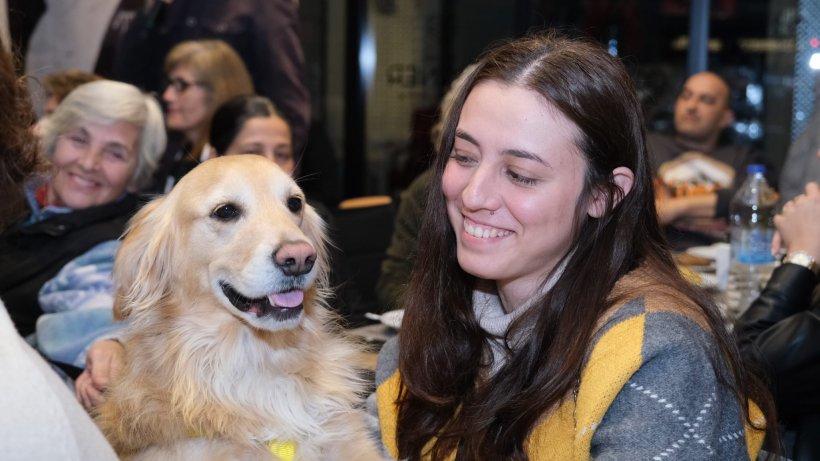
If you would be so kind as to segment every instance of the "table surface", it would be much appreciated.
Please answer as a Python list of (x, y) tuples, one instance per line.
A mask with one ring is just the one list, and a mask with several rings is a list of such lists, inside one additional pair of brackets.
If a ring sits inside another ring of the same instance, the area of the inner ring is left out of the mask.
[(375, 369), (379, 351), (382, 345), (389, 339), (397, 334), (396, 330), (380, 323), (375, 323), (347, 330), (349, 334), (357, 338), (361, 339), (364, 343), (368, 345), (368, 350), (365, 354), (365, 358), (368, 368)]

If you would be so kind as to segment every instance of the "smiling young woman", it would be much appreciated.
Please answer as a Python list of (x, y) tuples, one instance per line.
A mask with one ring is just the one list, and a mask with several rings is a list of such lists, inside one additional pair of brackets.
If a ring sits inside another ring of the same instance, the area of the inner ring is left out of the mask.
[(389, 453), (399, 459), (465, 460), (482, 459), (529, 460), (652, 459), (670, 451), (682, 459), (756, 459), (766, 431), (776, 444), (775, 416), (769, 392), (744, 368), (713, 300), (684, 280), (676, 268), (658, 223), (639, 100), (623, 65), (598, 45), (547, 34), (525, 38), (497, 47), (483, 56), (461, 89), (446, 120), (440, 152), (435, 164), (414, 271), (406, 294), (401, 334), (382, 348), (376, 374), (378, 411), (383, 441)]

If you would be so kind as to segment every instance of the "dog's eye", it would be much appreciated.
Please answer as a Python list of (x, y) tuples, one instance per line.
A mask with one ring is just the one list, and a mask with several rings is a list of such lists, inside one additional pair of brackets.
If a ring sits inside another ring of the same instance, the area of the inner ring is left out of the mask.
[(287, 201), (287, 206), (290, 211), (294, 213), (297, 213), (301, 211), (303, 206), (303, 200), (299, 197), (290, 197)]
[(211, 216), (217, 219), (224, 221), (228, 221), (237, 219), (240, 215), (241, 211), (238, 207), (233, 204), (227, 203), (220, 206), (213, 210)]

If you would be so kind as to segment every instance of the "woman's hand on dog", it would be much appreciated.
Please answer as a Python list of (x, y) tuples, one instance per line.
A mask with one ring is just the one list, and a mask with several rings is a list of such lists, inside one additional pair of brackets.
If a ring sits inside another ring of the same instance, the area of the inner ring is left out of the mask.
[(86, 409), (90, 411), (105, 401), (104, 392), (112, 381), (122, 370), (124, 363), (124, 349), (121, 343), (115, 340), (102, 340), (94, 343), (88, 350), (85, 369), (75, 381), (75, 390), (77, 398)]

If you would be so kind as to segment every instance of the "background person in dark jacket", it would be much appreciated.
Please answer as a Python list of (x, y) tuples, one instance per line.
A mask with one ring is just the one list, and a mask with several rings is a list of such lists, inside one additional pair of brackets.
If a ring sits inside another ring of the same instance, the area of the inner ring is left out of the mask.
[(38, 299), (39, 290), (67, 264), (106, 242), (116, 240), (124, 229), (125, 223), (138, 206), (138, 200), (133, 193), (150, 180), (165, 145), (166, 138), (160, 107), (154, 99), (130, 84), (105, 80), (85, 84), (72, 91), (42, 127), (44, 153), (51, 162), (50, 173), (27, 182), (25, 190), (29, 208), (29, 214), (0, 234), (0, 294), (20, 334), (26, 336), (34, 331), (36, 319), (44, 312)]
[[(740, 318), (735, 326), (741, 351), (746, 357), (763, 365), (769, 373), (779, 413), (788, 427), (797, 429), (798, 435), (804, 428), (807, 420), (813, 418), (820, 422), (820, 325), (820, 293), (818, 289), (820, 252), (820, 188), (817, 183), (808, 183), (805, 193), (786, 203), (781, 214), (774, 219), (777, 229), (788, 251), (783, 264), (775, 270), (760, 296)], [(775, 250), (780, 250), (777, 242)], [(816, 432), (811, 438), (816, 440)]]

